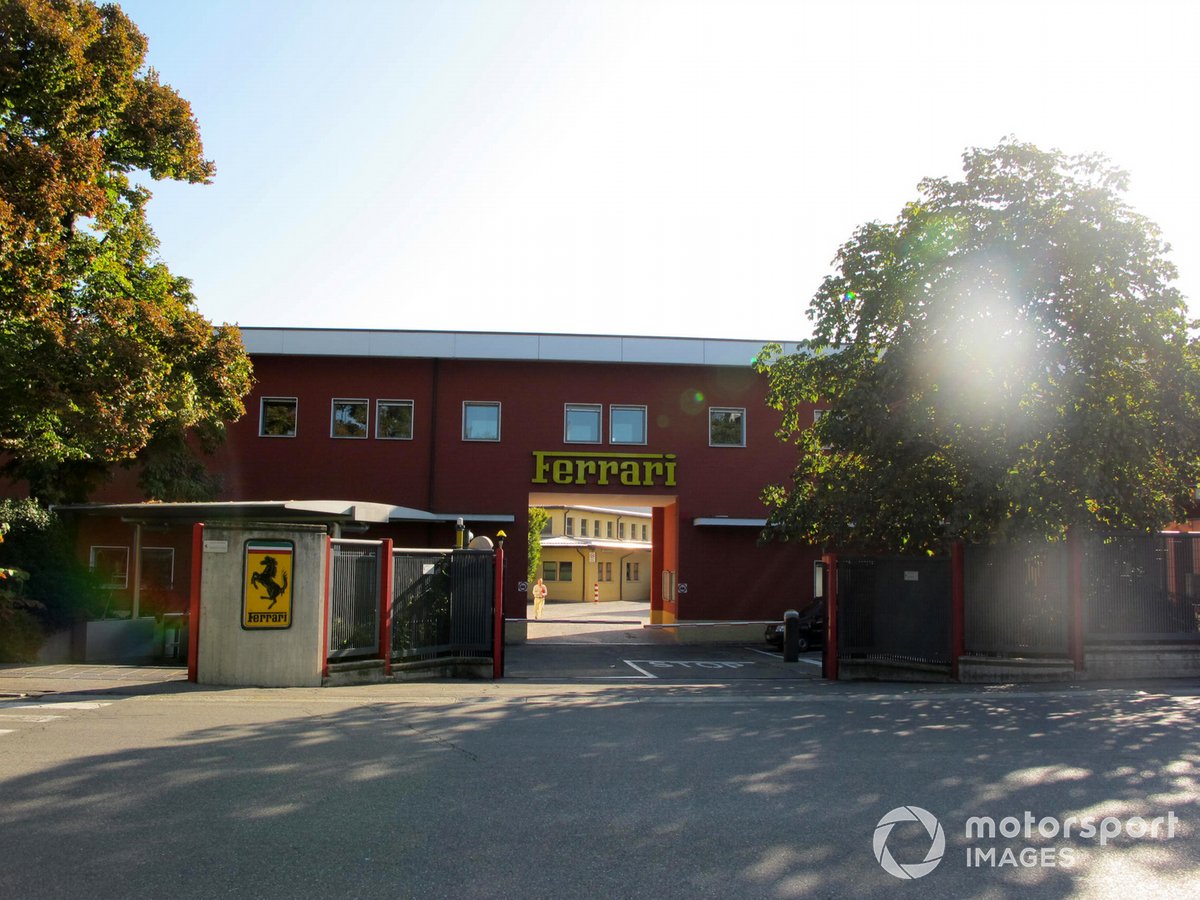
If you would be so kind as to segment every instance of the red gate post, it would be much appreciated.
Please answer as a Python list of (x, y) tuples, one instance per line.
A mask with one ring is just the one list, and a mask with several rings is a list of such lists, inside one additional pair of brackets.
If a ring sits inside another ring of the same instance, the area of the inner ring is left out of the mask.
[(391, 653), (391, 631), (393, 604), (394, 561), (393, 552), (393, 539), (382, 539), (380, 547), (381, 558), (380, 573), (380, 603), (379, 652), (383, 660), (384, 676), (390, 676), (392, 668)]
[(493, 651), (493, 679), (497, 680), (503, 677), (504, 671), (504, 612), (503, 608), (504, 548), (503, 532), (499, 532), (495, 553), (494, 590)]
[(965, 556), (964, 543), (959, 539), (951, 544), (951, 638), (950, 642), (951, 660), (951, 676), (956, 682), (959, 678), (960, 657), (965, 654)]
[(189, 605), (188, 640), (187, 652), (188, 656), (188, 680), (193, 683), (197, 682), (200, 612), (200, 600), (202, 580), (203, 548), (203, 540), (204, 524), (198, 522), (193, 525), (191, 575)]
[(822, 558), (825, 574), (826, 628), (822, 666), (822, 677), (831, 680), (838, 680), (838, 631), (837, 608), (838, 583), (837, 572), (838, 557), (836, 553), (825, 553)]
[(1067, 544), (1069, 564), (1068, 579), (1069, 602), (1071, 611), (1069, 644), (1075, 672), (1083, 672), (1085, 668), (1083, 577), (1083, 547), (1078, 529), (1070, 528), (1067, 535)]

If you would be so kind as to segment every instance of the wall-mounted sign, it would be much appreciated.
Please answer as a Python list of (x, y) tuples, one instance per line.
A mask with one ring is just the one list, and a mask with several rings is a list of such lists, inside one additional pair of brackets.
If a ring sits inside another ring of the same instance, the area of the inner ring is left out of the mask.
[(534, 451), (534, 475), (532, 481), (536, 484), (579, 485), (618, 485), (628, 487), (674, 487), (676, 483), (676, 453), (589, 453)]
[(248, 629), (285, 629), (291, 626), (293, 587), (292, 581), (294, 546), (292, 541), (246, 540), (245, 545), (245, 558), (242, 627)]

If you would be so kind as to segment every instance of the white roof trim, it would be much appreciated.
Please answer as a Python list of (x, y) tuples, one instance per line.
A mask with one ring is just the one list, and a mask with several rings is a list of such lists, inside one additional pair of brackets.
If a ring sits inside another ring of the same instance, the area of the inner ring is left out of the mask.
[(753, 527), (758, 528), (766, 527), (767, 522), (766, 518), (736, 518), (725, 516), (716, 516), (714, 517), (698, 517), (693, 520), (693, 526)]
[(768, 341), (630, 336), (402, 331), (241, 327), (242, 341), (251, 355), (334, 356), (469, 359), (483, 360), (596, 362), (749, 367)]

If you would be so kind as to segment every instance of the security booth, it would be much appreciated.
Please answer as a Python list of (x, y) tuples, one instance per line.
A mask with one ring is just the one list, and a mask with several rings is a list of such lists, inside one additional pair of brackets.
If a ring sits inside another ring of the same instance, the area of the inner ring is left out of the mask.
[(447, 666), (450, 657), (483, 675), (493, 673), (493, 616), (499, 594), (494, 571), (501, 552), (427, 548), (453, 545), (459, 521), (466, 531), (489, 528), (513, 517), (436, 514), (406, 507), (338, 501), (259, 501), (242, 503), (91, 504), (59, 508), (77, 519), (81, 555), (110, 561), (145, 560), (144, 546), (169, 549), (174, 570), (168, 591), (149, 592), (142, 563), (123, 570), (114, 564), (99, 574), (115, 582), (105, 615), (87, 623), (75, 655), (80, 661), (137, 662), (164, 660), (188, 664), (190, 680), (206, 684), (257, 686), (309, 686), (342, 681), (380, 680), (413, 668)]

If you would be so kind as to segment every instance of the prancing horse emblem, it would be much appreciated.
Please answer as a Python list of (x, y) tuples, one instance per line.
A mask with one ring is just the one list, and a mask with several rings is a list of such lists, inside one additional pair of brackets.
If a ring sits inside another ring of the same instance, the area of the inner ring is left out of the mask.
[(269, 599), (268, 609), (272, 608), (281, 594), (287, 589), (288, 583), (287, 572), (283, 573), (282, 584), (275, 579), (278, 572), (278, 562), (273, 556), (265, 556), (262, 560), (262, 572), (252, 572), (250, 580), (251, 585), (265, 591), (264, 599)]

